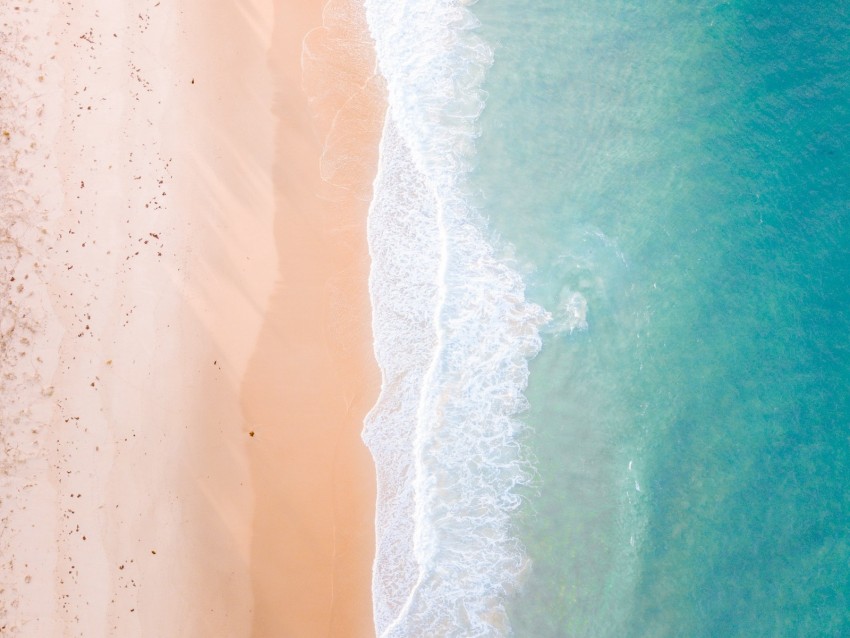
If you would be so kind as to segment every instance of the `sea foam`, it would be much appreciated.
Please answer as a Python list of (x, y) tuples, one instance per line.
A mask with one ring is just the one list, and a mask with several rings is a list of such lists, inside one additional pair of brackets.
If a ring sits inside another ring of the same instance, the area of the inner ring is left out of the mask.
[(367, 418), (363, 436), (377, 464), (378, 490), (373, 594), (376, 629), (379, 636), (499, 636), (510, 632), (504, 601), (528, 562), (522, 548), (511, 532), (510, 515), (520, 503), (516, 488), (531, 479), (518, 438), (523, 425), (514, 416), (527, 406), (523, 394), (528, 380), (528, 361), (540, 348), (539, 327), (550, 319), (543, 309), (526, 301), (521, 276), (496, 257), (485, 237), (483, 218), (469, 202), (467, 183), (478, 133), (476, 121), (485, 105), (481, 85), (492, 60), (492, 50), (474, 33), (479, 24), (463, 3), (453, 0), (416, 1), (366, 0), (367, 21), (376, 46), (379, 69), (386, 80), (389, 104), (368, 226), (372, 269), (370, 277), (375, 354), (382, 371), (382, 392)]

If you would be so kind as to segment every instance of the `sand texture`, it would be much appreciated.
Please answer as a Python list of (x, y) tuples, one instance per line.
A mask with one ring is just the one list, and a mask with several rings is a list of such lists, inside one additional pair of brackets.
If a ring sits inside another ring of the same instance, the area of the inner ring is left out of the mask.
[[(377, 397), (380, 377), (372, 356), (365, 223), (380, 131), (380, 86), (368, 78), (374, 63), (370, 60), (363, 13), (349, 15), (330, 3), (322, 19), (320, 3), (278, 3), (270, 58), (277, 86), (274, 183), (277, 214), (274, 229), (280, 272), (242, 388), (243, 409), (257, 436), (249, 451), (256, 496), (252, 569), (255, 598), (254, 636), (367, 636), (373, 633), (370, 590), (375, 492), (373, 463), (359, 436), (365, 414)], [(305, 32), (303, 91), (291, 90), (301, 82), (302, 39)]]
[[(323, 28), (321, 3), (247, 0), (46, 1), (0, 5), (4, 21), (0, 111), (3, 208), (0, 233), (0, 396), (0, 568), (0, 633), (16, 636), (368, 636), (371, 632), (370, 568), (373, 553), (374, 471), (358, 433), (380, 383), (371, 352), (365, 223), (382, 109), (381, 87), (370, 79), (372, 54), (360, 13), (326, 12)], [(309, 32), (310, 63), (302, 80), (302, 44)], [(335, 72), (334, 92), (322, 81)]]

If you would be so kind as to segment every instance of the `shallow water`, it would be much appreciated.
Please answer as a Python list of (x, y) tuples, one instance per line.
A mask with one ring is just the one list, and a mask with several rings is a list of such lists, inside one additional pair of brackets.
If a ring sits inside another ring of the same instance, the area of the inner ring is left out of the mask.
[(675, 2), (512, 3), (484, 0), (470, 11), (451, 0), (404, 3), (371, 0), (365, 5), (390, 103), (370, 220), (375, 343), (385, 387), (363, 434), (377, 462), (379, 481), (375, 606), (380, 635), (471, 635), (584, 636), (848, 635), (848, 490), (850, 347), (848, 225), (850, 64), (850, 14), (839, 2)]
[(527, 560), (513, 532), (511, 517), (520, 502), (517, 489), (530, 481), (530, 467), (516, 435), (525, 427), (514, 416), (528, 405), (523, 395), (529, 374), (528, 361), (541, 349), (538, 329), (548, 317), (540, 306), (526, 302), (521, 275), (495, 256), (469, 192), (468, 176), (475, 156), (476, 121), (485, 103), (479, 87), (492, 60), (490, 48), (475, 34), (476, 20), (466, 9), (452, 0), (410, 3), (370, 0), (366, 5), (368, 22), (376, 43), (377, 58), (388, 89), (388, 110), (369, 221), (370, 276), (375, 354), (382, 371), (382, 395), (366, 420), (363, 436), (376, 462), (378, 483), (373, 591), (376, 628), (380, 636), (493, 636), (506, 632), (505, 592), (514, 588)]
[[(675, 2), (511, 3), (487, 0), (473, 7), (496, 58), (483, 87), (488, 94), (472, 181), (503, 255), (512, 255), (528, 286), (529, 297), (556, 315), (539, 356), (532, 363), (525, 420), (534, 430), (524, 441), (537, 457), (538, 480), (515, 522), (535, 567), (509, 612), (517, 636), (847, 635), (850, 591), (847, 482), (850, 363), (848, 171), (850, 14), (839, 2)], [(573, 328), (564, 306), (577, 292), (586, 302), (587, 329)]]

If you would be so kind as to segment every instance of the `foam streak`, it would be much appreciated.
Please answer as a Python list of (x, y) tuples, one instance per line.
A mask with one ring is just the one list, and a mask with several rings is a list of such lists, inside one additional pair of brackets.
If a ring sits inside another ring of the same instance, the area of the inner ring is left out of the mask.
[(517, 436), (523, 425), (513, 417), (524, 408), (529, 359), (540, 349), (538, 330), (549, 314), (525, 300), (522, 278), (496, 257), (484, 236), (481, 214), (468, 202), (467, 181), (478, 131), (476, 121), (485, 105), (481, 85), (493, 53), (475, 33), (478, 22), (457, 0), (405, 3), (371, 0), (366, 3), (368, 24), (376, 43), (379, 67), (387, 82), (389, 106), (369, 223), (369, 239), (374, 268), (370, 277), (376, 357), (383, 373), (382, 395), (367, 420), (364, 436), (378, 467), (377, 547), (373, 587), (376, 626), (379, 636), (498, 636), (510, 632), (503, 601), (527, 562), (520, 544), (511, 534), (510, 514), (519, 504), (516, 487), (530, 480)]

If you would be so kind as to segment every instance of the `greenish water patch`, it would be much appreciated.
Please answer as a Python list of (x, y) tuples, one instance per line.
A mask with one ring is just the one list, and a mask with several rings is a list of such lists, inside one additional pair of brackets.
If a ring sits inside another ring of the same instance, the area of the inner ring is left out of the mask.
[(541, 486), (518, 523), (535, 568), (511, 612), (517, 636), (675, 636), (850, 635), (850, 558), (848, 468), (850, 449), (850, 292), (850, 163), (845, 145), (850, 137), (850, 14), (837, 2), (540, 2), (524, 5), (489, 0), (476, 5), (485, 37), (496, 48), (496, 62), (488, 77), (489, 103), (481, 120), (480, 163), (475, 178), (494, 230), (513, 246), (533, 299), (553, 310), (573, 291), (587, 298), (588, 330), (549, 336), (530, 376), (530, 446), (537, 457)]

